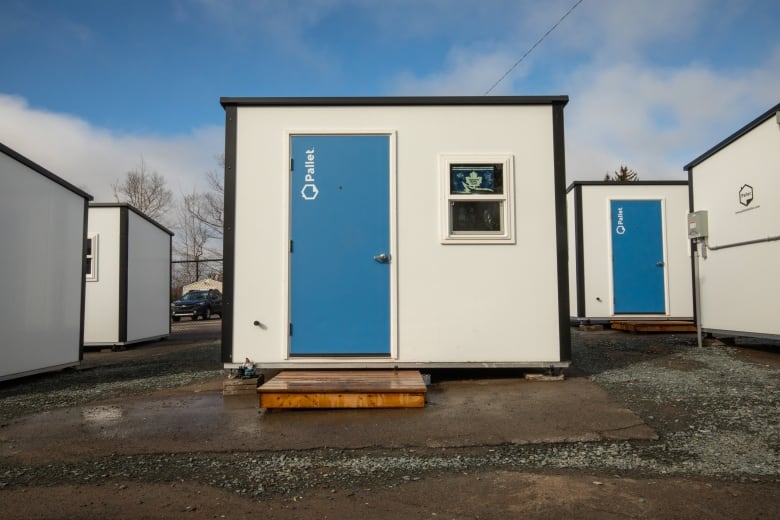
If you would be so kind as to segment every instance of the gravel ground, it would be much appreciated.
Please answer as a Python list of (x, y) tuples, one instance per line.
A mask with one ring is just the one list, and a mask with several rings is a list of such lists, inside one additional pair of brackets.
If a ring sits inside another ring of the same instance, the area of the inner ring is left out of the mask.
[(42, 374), (22, 379), (0, 383), (0, 424), (21, 416), (59, 408), (77, 406), (98, 401), (144, 394), (154, 391), (180, 387), (223, 376), (220, 359), (219, 343), (211, 342), (182, 352), (178, 351), (147, 358), (136, 359), (129, 363), (90, 366), (85, 369), (70, 369), (57, 373)]
[[(117, 482), (171, 483), (191, 481), (221, 488), (247, 497), (294, 496), (308, 489), (345, 489), (376, 486), (391, 487), (437, 475), (478, 474), (486, 469), (559, 473), (576, 472), (614, 476), (707, 478), (731, 482), (780, 483), (780, 343), (746, 340), (743, 344), (697, 348), (695, 335), (632, 335), (610, 331), (584, 332), (573, 331), (573, 365), (569, 377), (589, 377), (658, 431), (658, 441), (612, 442), (437, 449), (361, 450), (318, 450), (290, 452), (213, 453), (114, 456), (71, 463), (19, 466), (0, 461), (0, 489), (40, 485), (92, 483), (110, 480)], [(14, 418), (51, 409), (128, 396), (205, 381), (221, 375), (218, 343), (211, 343), (166, 356), (127, 365), (98, 367), (36, 377), (0, 385), (0, 428)], [(763, 356), (745, 357), (741, 351), (752, 348)]]

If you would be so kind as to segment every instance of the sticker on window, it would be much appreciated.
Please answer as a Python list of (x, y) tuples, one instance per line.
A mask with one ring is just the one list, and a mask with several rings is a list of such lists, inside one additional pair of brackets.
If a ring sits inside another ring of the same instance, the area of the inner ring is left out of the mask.
[(503, 178), (501, 164), (474, 164), (472, 165), (451, 165), (450, 172), (450, 194), (471, 195), (499, 194), (503, 193)]

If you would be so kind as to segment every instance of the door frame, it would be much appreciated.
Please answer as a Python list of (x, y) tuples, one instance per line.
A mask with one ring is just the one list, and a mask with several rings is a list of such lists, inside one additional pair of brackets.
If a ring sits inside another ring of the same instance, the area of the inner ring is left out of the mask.
[[(632, 317), (639, 316), (662, 317), (670, 316), (669, 285), (668, 244), (667, 236), (666, 197), (607, 197), (606, 202), (606, 216), (607, 222), (606, 231), (607, 235), (608, 259), (609, 298), (611, 317)], [(660, 221), (662, 262), (664, 262), (663, 269), (664, 311), (659, 313), (616, 313), (615, 306), (614, 254), (613, 243), (612, 214), (611, 209), (613, 201), (626, 201), (635, 202), (648, 201), (660, 203)]]
[[(396, 130), (378, 129), (289, 129), (284, 132), (284, 163), (279, 167), (288, 180), (284, 182), (283, 205), (284, 218), (280, 219), (285, 239), (283, 251), (285, 271), (280, 282), (283, 286), (282, 293), (287, 297), (284, 303), (283, 322), (279, 325), (287, 330), (286, 340), (281, 347), (282, 360), (304, 364), (319, 361), (327, 361), (335, 359), (348, 362), (352, 359), (356, 362), (380, 359), (398, 359), (398, 284), (397, 231), (397, 134)], [(388, 253), (390, 257), (389, 272), (390, 285), (389, 292), (389, 326), (390, 334), (389, 343), (390, 349), (389, 356), (363, 355), (300, 356), (291, 354), (291, 337), (289, 333), (289, 327), (291, 320), (291, 257), (289, 248), (292, 232), (292, 197), (293, 192), (290, 165), (292, 158), (292, 137), (302, 135), (325, 136), (388, 136), (388, 145), (389, 235)]]

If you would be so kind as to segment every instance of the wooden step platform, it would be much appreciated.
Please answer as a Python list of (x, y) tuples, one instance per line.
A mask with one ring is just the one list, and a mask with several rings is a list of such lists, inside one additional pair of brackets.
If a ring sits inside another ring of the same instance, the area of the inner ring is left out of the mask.
[(424, 408), (426, 388), (419, 370), (290, 370), (281, 372), (257, 388), (260, 408), (269, 409), (302, 408)]
[(223, 396), (257, 395), (256, 394), (258, 383), (258, 377), (252, 378), (240, 378), (228, 379), (223, 382)]
[(656, 320), (613, 320), (610, 323), (612, 329), (637, 333), (656, 332), (696, 332), (696, 324), (692, 321)]

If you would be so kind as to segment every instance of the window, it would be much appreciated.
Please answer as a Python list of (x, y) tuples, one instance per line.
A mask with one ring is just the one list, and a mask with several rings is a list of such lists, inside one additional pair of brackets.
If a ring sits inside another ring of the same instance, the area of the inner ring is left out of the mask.
[(442, 217), (443, 229), (443, 243), (514, 243), (513, 222), (514, 213), (511, 200), (513, 176), (511, 156), (457, 156), (442, 156), (442, 172), (444, 197)]
[(97, 281), (97, 266), (98, 244), (98, 235), (88, 235), (85, 256), (85, 272), (86, 274), (85, 279), (88, 281)]

